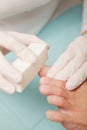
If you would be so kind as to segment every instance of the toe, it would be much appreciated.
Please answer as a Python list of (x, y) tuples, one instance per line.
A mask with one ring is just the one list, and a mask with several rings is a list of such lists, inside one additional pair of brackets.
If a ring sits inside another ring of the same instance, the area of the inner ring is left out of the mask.
[(50, 95), (54, 95), (62, 97), (67, 98), (67, 94), (62, 88), (50, 85), (41, 85), (39, 89), (42, 94), (47, 96)]
[(65, 120), (65, 116), (61, 113), (57, 111), (50, 110), (49, 109), (46, 113), (47, 118), (52, 121), (57, 122), (61, 122), (61, 123)]
[(68, 101), (67, 102), (65, 98), (53, 95), (51, 95), (47, 97), (47, 99), (48, 103), (55, 106), (65, 108), (63, 109), (68, 109), (70, 105)]

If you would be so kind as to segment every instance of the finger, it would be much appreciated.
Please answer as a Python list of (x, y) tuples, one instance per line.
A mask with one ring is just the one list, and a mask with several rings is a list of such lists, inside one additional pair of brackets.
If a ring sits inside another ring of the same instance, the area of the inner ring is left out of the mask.
[(66, 82), (54, 79), (46, 77), (42, 77), (40, 80), (40, 85), (53, 85), (57, 87), (62, 87), (62, 89), (65, 88), (65, 84)]
[(63, 67), (65, 68), (60, 72), (56, 74), (54, 78), (60, 80), (65, 80), (65, 81), (69, 79), (81, 66), (85, 61), (87, 59), (83, 56), (79, 56), (81, 55), (77, 56), (70, 62), (70, 63), (65, 66), (67, 67)]
[(29, 60), (33, 62), (36, 62), (36, 57), (33, 51), (32, 53), (32, 50), (31, 50), (26, 46), (19, 41), (17, 41), (19, 40), (11, 36), (7, 33), (6, 34), (1, 32), (0, 35), (0, 46), (1, 46), (13, 52), (19, 57), (25, 60)]
[(39, 43), (48, 45), (48, 50), (50, 46), (47, 44), (42, 40), (36, 36), (34, 35), (30, 35), (16, 32), (9, 31), (11, 32), (7, 32), (18, 39), (23, 43), (26, 45), (30, 45), (30, 43)]
[(51, 95), (47, 97), (47, 100), (49, 104), (59, 107), (64, 108), (64, 109), (69, 108), (70, 105), (65, 98), (53, 95)]
[(15, 86), (8, 81), (3, 77), (0, 75), (0, 90), (1, 90), (7, 93), (11, 94), (15, 93)]
[(52, 78), (57, 74), (55, 73), (59, 73), (70, 61), (74, 56), (74, 54), (71, 50), (71, 48), (68, 48), (67, 51), (64, 52), (58, 59), (54, 64), (49, 71), (47, 75), (47, 77)]
[(40, 73), (38, 73), (40, 77), (45, 77), (47, 74), (50, 68), (50, 66), (43, 66), (39, 72)]
[(87, 78), (87, 62), (85, 62), (77, 72), (73, 75), (72, 76), (67, 82), (66, 84), (66, 88), (69, 90), (73, 90), (79, 86), (79, 84), (80, 86), (82, 82), (83, 84), (83, 80), (84, 82)]
[(66, 92), (61, 88), (55, 86), (47, 85), (41, 85), (43, 86), (39, 86), (41, 87), (39, 88), (41, 93), (46, 96), (50, 95), (54, 95), (62, 97), (67, 98), (68, 94), (67, 96), (67, 92)]
[(13, 67), (5, 58), (1, 52), (0, 53), (0, 74), (1, 74), (6, 78), (9, 80), (10, 80), (17, 83), (21, 82), (22, 78), (22, 77), (21, 73), (17, 70), (15, 70), (17, 69)]
[(50, 110), (46, 112), (46, 115), (49, 120), (56, 122), (64, 122), (65, 118), (65, 115), (63, 113), (56, 111)]

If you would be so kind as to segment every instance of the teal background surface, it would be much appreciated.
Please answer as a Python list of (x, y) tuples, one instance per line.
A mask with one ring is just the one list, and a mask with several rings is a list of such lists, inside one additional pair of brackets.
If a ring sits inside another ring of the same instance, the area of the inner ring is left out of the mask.
[[(51, 109), (56, 109), (56, 107), (50, 106), (47, 102), (46, 97), (42, 96), (39, 92), (38, 87), (39, 89), (39, 77), (37, 76), (28, 86), (23, 93), (19, 94), (17, 93), (13, 95), (4, 94), (6, 93), (0, 91), (0, 130), (65, 130), (59, 123), (55, 123), (48, 120), (45, 115), (46, 110)], [(72, 8), (65, 12), (55, 20), (54, 20), (43, 29), (38, 36), (42, 39), (49, 43), (51, 47), (49, 51), (49, 58), (46, 64), (49, 65), (53, 64), (59, 55), (66, 49), (68, 45), (73, 39), (79, 35), (81, 31), (82, 15), (82, 5), (79, 5)], [(8, 54), (10, 55), (7, 55), (8, 60), (11, 62), (15, 59), (15, 56), (12, 54)]]

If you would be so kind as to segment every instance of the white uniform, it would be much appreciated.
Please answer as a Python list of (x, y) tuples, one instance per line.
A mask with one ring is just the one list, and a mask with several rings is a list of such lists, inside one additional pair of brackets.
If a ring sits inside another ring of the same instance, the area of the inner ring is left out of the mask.
[[(60, 0), (1, 0), (0, 5), (0, 30), (15, 31), (26, 33), (31, 33), (36, 34), (43, 28), (46, 23), (48, 23), (48, 22), (55, 10), (58, 5)], [(76, 2), (71, 0), (62, 0), (61, 4), (59, 5), (61, 6), (60, 9), (61, 11), (69, 7), (66, 6), (71, 6), (69, 5)], [(75, 1), (79, 1), (81, 0), (77, 0)], [(59, 14), (59, 9), (58, 12)]]

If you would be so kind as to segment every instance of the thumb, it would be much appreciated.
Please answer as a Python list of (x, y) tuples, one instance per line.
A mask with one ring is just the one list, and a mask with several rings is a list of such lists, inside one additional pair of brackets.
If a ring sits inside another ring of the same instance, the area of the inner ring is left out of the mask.
[(40, 73), (38, 73), (40, 77), (45, 77), (47, 74), (50, 68), (50, 66), (43, 66), (39, 72)]

